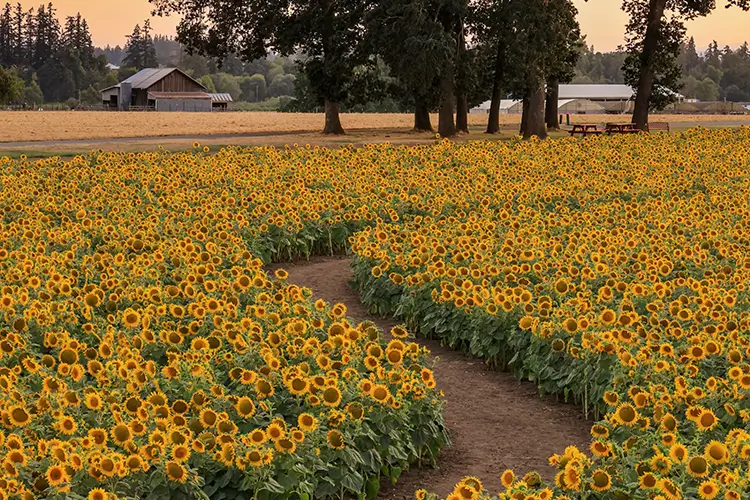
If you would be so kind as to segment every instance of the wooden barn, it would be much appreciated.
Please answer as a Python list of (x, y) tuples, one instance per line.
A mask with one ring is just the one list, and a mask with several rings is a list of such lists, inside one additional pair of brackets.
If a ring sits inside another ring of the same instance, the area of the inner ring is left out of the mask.
[(118, 84), (101, 91), (103, 105), (111, 109), (128, 110), (186, 111), (203, 111), (210, 112), (213, 108), (213, 101), (212, 97), (201, 84), (179, 69), (175, 68), (148, 68), (142, 70)]

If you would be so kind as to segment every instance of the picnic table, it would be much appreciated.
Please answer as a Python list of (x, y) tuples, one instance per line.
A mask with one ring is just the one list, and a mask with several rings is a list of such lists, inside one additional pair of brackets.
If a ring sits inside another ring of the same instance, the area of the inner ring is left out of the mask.
[(586, 137), (588, 135), (600, 135), (603, 131), (598, 128), (598, 124), (590, 124), (573, 124), (572, 128), (569, 132), (570, 135), (573, 136), (580, 133), (582, 137)]
[(606, 123), (606, 130), (608, 134), (622, 134), (637, 133), (641, 131), (632, 123)]

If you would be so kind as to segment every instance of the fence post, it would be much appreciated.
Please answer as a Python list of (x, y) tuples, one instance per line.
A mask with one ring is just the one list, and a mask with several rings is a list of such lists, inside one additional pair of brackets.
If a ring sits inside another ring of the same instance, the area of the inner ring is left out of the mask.
[(570, 126), (570, 113), (567, 113), (566, 116), (566, 125)]

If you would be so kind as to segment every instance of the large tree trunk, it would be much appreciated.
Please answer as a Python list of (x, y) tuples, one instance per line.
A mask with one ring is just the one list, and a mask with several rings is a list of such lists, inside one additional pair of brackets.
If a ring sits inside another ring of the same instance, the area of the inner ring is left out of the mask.
[(524, 97), (522, 101), (522, 113), (519, 134), (523, 136), (526, 132), (527, 124), (528, 123), (529, 107), (530, 102), (528, 97)]
[(434, 130), (431, 124), (431, 120), (429, 110), (426, 104), (422, 100), (417, 100), (414, 117), (414, 131), (424, 131), (433, 132)]
[(322, 134), (344, 135), (345, 133), (340, 121), (339, 108), (339, 104), (328, 100), (325, 100), (325, 126)]
[(545, 116), (546, 125), (548, 130), (559, 130), (560, 128), (558, 118), (559, 85), (559, 79), (552, 77), (548, 79), (546, 95)]
[(454, 105), (453, 101), (454, 95), (454, 69), (452, 63), (447, 63), (441, 78), (441, 102), (439, 112), (439, 117), (438, 132), (441, 137), (452, 137), (456, 134), (456, 130), (453, 113), (454, 109)]
[(523, 136), (526, 140), (532, 136), (536, 136), (544, 140), (547, 136), (547, 132), (544, 119), (545, 109), (545, 95), (544, 86), (541, 79), (534, 83), (529, 99), (528, 113)]
[(460, 132), (468, 134), (469, 133), (468, 124), (468, 103), (467, 96), (464, 94), (457, 95), (456, 110), (456, 126), (457, 132)]
[(502, 40), (499, 40), (497, 50), (493, 79), (493, 85), (491, 101), (489, 112), (488, 123), (486, 133), (491, 134), (498, 133), (500, 128), (499, 121), (499, 110), (502, 98), (502, 89), (501, 87), (504, 76), (504, 48)]
[(467, 90), (465, 87), (465, 75), (460, 74), (467, 70), (466, 65), (466, 43), (463, 22), (458, 23), (458, 63), (457, 67), (459, 72), (458, 81), (459, 82), (456, 94), (456, 126), (457, 132), (469, 134), (468, 123), (468, 101)]
[(650, 0), (646, 32), (644, 37), (643, 50), (640, 59), (640, 69), (638, 85), (636, 92), (635, 106), (632, 121), (639, 129), (645, 130), (647, 126), (650, 101), (652, 93), (655, 75), (654, 60), (660, 37), (660, 26), (666, 6), (667, 0)]

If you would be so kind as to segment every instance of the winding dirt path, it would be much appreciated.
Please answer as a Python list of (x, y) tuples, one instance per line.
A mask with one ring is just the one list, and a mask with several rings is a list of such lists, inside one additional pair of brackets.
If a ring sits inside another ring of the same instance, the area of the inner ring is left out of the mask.
[[(438, 386), (446, 395), (445, 418), (454, 445), (442, 451), (437, 469), (413, 468), (402, 476), (395, 487), (385, 487), (385, 481), (379, 498), (391, 500), (413, 499), (415, 490), (424, 487), (444, 498), (462, 478), (469, 475), (479, 477), (490, 491), (500, 491), (499, 475), (508, 467), (520, 475), (536, 469), (546, 480), (553, 480), (555, 470), (548, 465), (548, 456), (560, 452), (573, 443), (583, 450), (588, 450), (590, 422), (585, 421), (577, 407), (557, 402), (552, 398), (540, 398), (535, 385), (516, 381), (510, 374), (488, 370), (481, 361), (440, 345), (437, 341), (418, 339), (419, 343), (428, 347), (437, 359), (435, 373)], [(316, 296), (332, 303), (345, 303), (350, 317), (360, 321), (370, 319), (386, 332), (397, 322), (369, 315), (348, 283), (352, 277), (348, 258), (329, 257), (293, 264), (274, 265), (288, 270), (290, 282), (311, 288)]]

